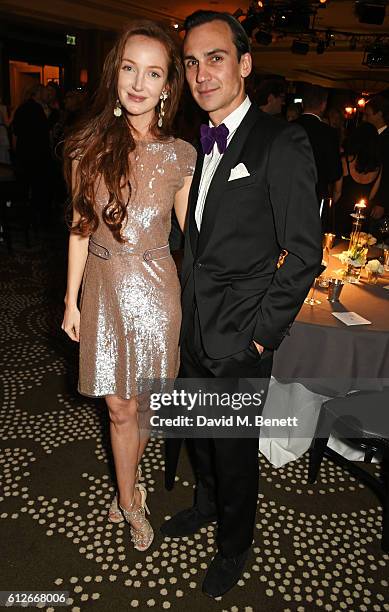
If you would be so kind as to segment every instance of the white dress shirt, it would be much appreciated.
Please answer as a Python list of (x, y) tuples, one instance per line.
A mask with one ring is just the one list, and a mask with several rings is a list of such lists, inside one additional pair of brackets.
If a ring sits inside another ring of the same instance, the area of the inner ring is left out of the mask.
[(385, 125), (383, 126), (377, 130), (379, 135), (387, 129), (387, 125)]
[(315, 117), (321, 121), (322, 123), (322, 118), (318, 115), (316, 113), (310, 112), (303, 112), (302, 115), (310, 115)]
[[(219, 152), (216, 141), (210, 154), (204, 156), (203, 164), (198, 196), (195, 213), (196, 226), (200, 232), (203, 213), (206, 199), (209, 187), (223, 154)], [(227, 139), (227, 147), (250, 107), (251, 102), (247, 95), (242, 104), (226, 117), (222, 123), (228, 128), (229, 132)], [(209, 122), (210, 127), (213, 127), (213, 123)]]

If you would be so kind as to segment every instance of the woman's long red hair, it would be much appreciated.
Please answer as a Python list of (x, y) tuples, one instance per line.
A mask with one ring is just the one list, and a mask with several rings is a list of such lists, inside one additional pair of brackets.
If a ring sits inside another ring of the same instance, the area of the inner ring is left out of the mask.
[(71, 231), (84, 236), (89, 235), (96, 231), (99, 221), (96, 211), (95, 197), (97, 180), (100, 176), (107, 189), (109, 196), (107, 204), (103, 208), (102, 217), (118, 242), (124, 242), (120, 232), (126, 223), (128, 202), (131, 194), (129, 153), (135, 149), (136, 144), (124, 108), (121, 117), (115, 117), (113, 111), (117, 101), (118, 77), (126, 42), (131, 36), (142, 35), (159, 41), (165, 46), (169, 60), (169, 68), (167, 81), (169, 96), (166, 102), (162, 129), (157, 126), (158, 117), (157, 112), (150, 128), (151, 135), (158, 139), (164, 139), (170, 136), (183, 85), (183, 69), (177, 45), (166, 30), (162, 26), (150, 21), (138, 21), (131, 24), (122, 34), (105, 60), (102, 77), (88, 114), (64, 142), (64, 164), (65, 176), (69, 190), (72, 194), (72, 206), (80, 215), (79, 221), (71, 226)]

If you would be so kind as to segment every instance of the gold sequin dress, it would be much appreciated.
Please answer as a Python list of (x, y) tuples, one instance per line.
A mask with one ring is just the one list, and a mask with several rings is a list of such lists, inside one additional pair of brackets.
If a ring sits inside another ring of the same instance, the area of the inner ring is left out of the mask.
[(134, 176), (126, 226), (122, 233), (126, 240), (123, 244), (117, 242), (101, 217), (102, 210), (107, 201), (107, 191), (100, 182), (96, 199), (100, 225), (90, 240), (88, 257), (84, 274), (81, 302), (79, 389), (80, 394), (96, 397), (116, 394), (123, 398), (130, 398), (148, 390), (146, 381), (175, 378), (178, 370), (178, 342), (181, 319), (180, 288), (176, 268), (167, 246), (171, 225), (171, 213), (176, 192), (182, 187), (184, 177), (193, 175), (196, 155), (195, 149), (185, 141), (174, 139), (163, 142), (140, 142), (130, 155)]

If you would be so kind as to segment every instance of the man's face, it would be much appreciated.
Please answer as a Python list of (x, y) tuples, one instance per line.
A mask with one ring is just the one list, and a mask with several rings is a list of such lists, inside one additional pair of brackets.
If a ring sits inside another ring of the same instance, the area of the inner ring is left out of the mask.
[(52, 87), (49, 85), (47, 86), (46, 87), (46, 100), (48, 104), (51, 104), (55, 102), (56, 98), (56, 90)]
[(250, 53), (244, 54), (238, 62), (236, 46), (233, 41), (231, 29), (226, 22), (216, 20), (196, 27), (188, 32), (184, 42), (184, 62), (187, 80), (193, 97), (202, 109), (208, 112), (213, 120), (220, 122), (241, 104), (245, 97), (244, 84), (244, 78), (250, 74), (252, 65)]
[(285, 104), (285, 94), (283, 93), (275, 97), (273, 94), (269, 94), (268, 101), (268, 110), (267, 112), (272, 115), (276, 115), (281, 114), (283, 105)]
[(376, 113), (375, 114), (373, 110), (369, 104), (367, 104), (365, 108), (364, 118), (367, 122), (371, 124), (378, 129), (384, 124), (382, 114), (380, 111)]

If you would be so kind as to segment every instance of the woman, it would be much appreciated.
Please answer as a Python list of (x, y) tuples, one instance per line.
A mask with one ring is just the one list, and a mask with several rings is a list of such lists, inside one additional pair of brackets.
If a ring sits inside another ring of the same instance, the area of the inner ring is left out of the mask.
[[(147, 442), (147, 435), (142, 437), (138, 422), (139, 405), (151, 387), (151, 380), (174, 379), (178, 369), (178, 337), (181, 317), (179, 284), (174, 262), (169, 252), (168, 239), (173, 204), (181, 229), (184, 225), (189, 190), (195, 162), (195, 151), (190, 144), (170, 137), (170, 129), (178, 103), (183, 82), (183, 70), (178, 52), (169, 35), (159, 26), (151, 22), (138, 22), (128, 28), (107, 57), (100, 85), (89, 117), (66, 142), (64, 152), (68, 181), (72, 186), (74, 212), (69, 245), (68, 281), (62, 327), (73, 340), (80, 341), (79, 392), (85, 395), (105, 398), (109, 410), (111, 440), (119, 495), (113, 499), (109, 514), (111, 522), (120, 522), (123, 515), (131, 527), (131, 534), (135, 549), (145, 551), (153, 540), (153, 529), (145, 517), (146, 490), (138, 481), (138, 467)], [(77, 298), (82, 278), (81, 315), (77, 307)]]
[(286, 111), (286, 119), (289, 123), (296, 120), (301, 116), (302, 112), (302, 108), (301, 104), (297, 103), (290, 103), (287, 108)]
[(355, 203), (362, 199), (369, 201), (373, 199), (378, 190), (381, 174), (381, 161), (379, 152), (378, 135), (376, 129), (368, 123), (363, 123), (354, 129), (344, 143), (344, 152), (342, 159), (343, 175), (335, 185), (334, 194), (334, 200), (336, 204), (336, 228), (337, 234), (349, 236), (351, 230), (352, 222), (350, 215), (354, 209)]

